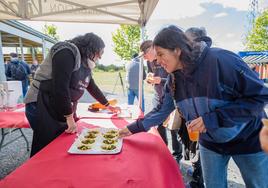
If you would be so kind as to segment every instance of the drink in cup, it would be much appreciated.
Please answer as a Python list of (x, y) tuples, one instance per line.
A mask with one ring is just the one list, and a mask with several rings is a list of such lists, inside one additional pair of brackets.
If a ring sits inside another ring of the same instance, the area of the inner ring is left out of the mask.
[(154, 79), (153, 76), (154, 78), (154, 73), (148, 73), (147, 76), (146, 80), (147, 78), (147, 82), (151, 83)]
[(188, 128), (188, 127), (191, 122), (192, 121), (187, 121), (186, 124), (187, 129), (189, 137), (190, 140), (195, 142), (199, 140), (199, 131), (192, 131), (189, 129)]

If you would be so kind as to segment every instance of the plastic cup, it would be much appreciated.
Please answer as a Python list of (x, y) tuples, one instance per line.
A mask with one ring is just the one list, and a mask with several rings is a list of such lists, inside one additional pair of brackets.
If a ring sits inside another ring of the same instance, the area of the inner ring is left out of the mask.
[(190, 140), (194, 142), (198, 141), (199, 139), (199, 131), (192, 131), (188, 129), (188, 125), (192, 122), (191, 121), (187, 121), (186, 124), (187, 129), (189, 137)]

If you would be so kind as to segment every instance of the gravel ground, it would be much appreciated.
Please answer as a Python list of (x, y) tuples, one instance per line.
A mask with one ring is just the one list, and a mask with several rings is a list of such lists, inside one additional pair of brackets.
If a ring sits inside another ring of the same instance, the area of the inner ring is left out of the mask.
[[(25, 141), (22, 137), (17, 140), (3, 148), (0, 152), (0, 179), (4, 178), (7, 175), (13, 171), (27, 160), (29, 159), (29, 153), (27, 150)], [(246, 188), (240, 174), (239, 170), (232, 160), (231, 160), (229, 164), (228, 171), (228, 187), (233, 188)], [(183, 175), (185, 182), (188, 182), (191, 178), (186, 174), (186, 170), (189, 168), (191, 163), (183, 160), (180, 165), (181, 171)], [(152, 94), (147, 94), (145, 97), (145, 109), (147, 113), (152, 107), (151, 102)], [(120, 103), (126, 103), (127, 99), (126, 96), (120, 95), (112, 95), (107, 92), (109, 98), (117, 98)], [(21, 134), (17, 131), (7, 135), (5, 139), (5, 143), (11, 140), (20, 135)], [(31, 145), (32, 138), (32, 129), (22, 129)], [(80, 102), (88, 102), (92, 100), (88, 95), (84, 95)], [(169, 143), (171, 143), (171, 137), (169, 133), (168, 135)], [(8, 128), (4, 131), (10, 131)], [(169, 145), (169, 149), (171, 149), (170, 144)], [(1, 140), (1, 134), (0, 137)]]

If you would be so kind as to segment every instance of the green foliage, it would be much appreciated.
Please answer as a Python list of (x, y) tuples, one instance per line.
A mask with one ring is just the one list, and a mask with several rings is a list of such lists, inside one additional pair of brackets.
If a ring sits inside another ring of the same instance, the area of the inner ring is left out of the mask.
[(258, 51), (263, 51), (268, 50), (268, 9), (267, 9), (257, 18), (254, 24), (254, 26), (246, 38), (246, 46), (247, 50)]
[(131, 60), (132, 55), (139, 52), (139, 47), (141, 39), (140, 32), (140, 28), (139, 26), (129, 25), (120, 25), (120, 27), (116, 32), (112, 34), (112, 39), (114, 43), (114, 50), (117, 55), (123, 60)]
[(57, 34), (57, 27), (56, 26), (52, 24), (53, 25), (49, 25), (45, 24), (43, 29), (43, 33), (50, 36), (56, 40), (59, 40), (59, 36)]

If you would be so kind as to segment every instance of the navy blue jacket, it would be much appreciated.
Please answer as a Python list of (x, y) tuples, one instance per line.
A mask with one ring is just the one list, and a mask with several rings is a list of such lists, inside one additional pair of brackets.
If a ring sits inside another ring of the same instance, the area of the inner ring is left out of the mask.
[[(19, 60), (13, 60), (8, 63), (6, 67), (6, 71), (5, 72), (8, 80), (14, 80), (16, 79), (12, 78), (11, 68), (12, 64), (18, 65), (17, 64), (21, 63), (25, 70), (27, 74), (27, 75), (31, 74), (31, 71), (29, 65), (25, 62), (18, 59)], [(25, 79), (28, 80), (28, 78)]]
[[(266, 117), (264, 107), (268, 100), (268, 88), (265, 87), (263, 82), (256, 75), (243, 61), (239, 56), (229, 51), (217, 48), (210, 48), (206, 47), (201, 56), (195, 63), (194, 67), (186, 72), (177, 71), (169, 75), (165, 90), (165, 94), (163, 98), (163, 102), (144, 117), (144, 119), (140, 119), (128, 126), (129, 130), (133, 133), (150, 130), (149, 128), (164, 121), (174, 108), (174, 103), (181, 112), (186, 121), (192, 120), (200, 116), (202, 117), (206, 128), (208, 132), (200, 134), (200, 144), (209, 149), (222, 154), (236, 154), (255, 153), (261, 151), (259, 140), (259, 132), (261, 128), (261, 118)], [(172, 75), (175, 79), (175, 91), (172, 87)]]

